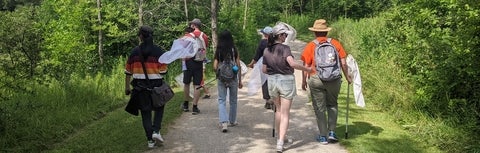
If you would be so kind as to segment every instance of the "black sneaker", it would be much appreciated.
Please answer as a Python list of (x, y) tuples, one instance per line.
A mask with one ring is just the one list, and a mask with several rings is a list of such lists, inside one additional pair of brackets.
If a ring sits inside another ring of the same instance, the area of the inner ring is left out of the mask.
[(209, 95), (206, 95), (202, 98), (204, 99), (208, 99), (212, 96)]
[(188, 106), (188, 102), (184, 102), (181, 107), (182, 107), (182, 108), (184, 112), (188, 112), (189, 110)]
[(266, 102), (264, 108), (267, 109), (272, 109), (272, 108), (271, 104), (267, 103)]
[(193, 106), (192, 110), (192, 114), (195, 115), (199, 113), (200, 113), (200, 111), (197, 106)]

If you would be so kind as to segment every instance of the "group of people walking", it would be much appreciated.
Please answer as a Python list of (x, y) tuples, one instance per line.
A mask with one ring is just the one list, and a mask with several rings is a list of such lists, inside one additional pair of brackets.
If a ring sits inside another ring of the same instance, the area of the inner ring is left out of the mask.
[[(262, 72), (268, 75), (266, 81), (262, 85), (262, 93), (265, 100), (265, 109), (275, 109), (275, 129), (278, 129), (276, 148), (277, 153), (283, 151), (289, 125), (290, 109), (294, 98), (297, 94), (294, 73), (295, 69), (302, 71), (302, 90), (309, 89), (313, 107), (316, 116), (319, 132), (316, 138), (320, 143), (325, 144), (338, 141), (335, 131), (338, 113), (338, 105), (337, 101), (342, 80), (340, 75), (327, 80), (318, 73), (325, 73), (324, 69), (340, 70), (345, 76), (346, 82), (351, 83), (351, 78), (347, 72), (346, 59), (347, 54), (338, 40), (326, 37), (331, 29), (323, 18), (315, 21), (313, 26), (308, 29), (315, 35), (314, 40), (306, 45), (301, 56), (302, 63), (296, 62), (289, 46), (283, 44), (291, 31), (287, 26), (278, 24), (272, 27), (267, 26), (260, 31), (263, 37), (259, 43), (255, 56), (247, 67), (253, 67), (262, 57)], [(151, 38), (153, 34), (153, 28), (143, 25), (139, 30), (138, 36), (142, 43), (133, 49), (131, 54), (127, 60), (126, 67), (125, 93), (131, 97), (126, 110), (133, 114), (140, 109), (142, 116), (142, 121), (149, 147), (153, 147), (157, 143), (162, 143), (163, 139), (159, 132), (161, 125), (164, 107), (153, 108), (148, 95), (149, 91), (141, 87), (150, 86), (159, 86), (158, 82), (162, 82), (163, 76), (166, 72), (166, 64), (157, 62), (158, 57), (162, 55), (163, 51), (153, 44)], [(232, 61), (233, 65), (240, 66), (240, 60), (239, 51), (235, 46), (232, 34), (229, 30), (224, 30), (219, 35), (218, 42), (214, 52), (213, 68), (217, 74), (218, 103), (219, 125), (222, 132), (227, 132), (229, 127), (238, 125), (237, 118), (237, 111), (238, 89), (243, 88), (241, 70), (233, 68), (235, 76), (232, 82), (227, 83), (219, 78), (221, 67), (228, 61)], [(182, 59), (185, 64), (183, 71), (183, 77), (185, 100), (181, 107), (184, 112), (189, 111), (189, 93), (190, 85), (193, 81), (194, 91), (192, 102), (192, 114), (196, 115), (200, 112), (198, 105), (200, 94), (201, 83), (204, 78), (204, 63), (199, 61), (191, 59)], [(193, 30), (184, 36), (201, 37), (208, 49), (208, 37), (200, 30), (201, 22), (198, 18), (188, 23)], [(329, 58), (320, 58), (318, 53), (325, 44), (329, 44), (336, 52), (332, 54), (328, 54)], [(334, 62), (332, 67), (323, 67), (319, 59), (326, 59), (330, 62)], [(145, 81), (147, 74), (151, 84)], [(152, 123), (152, 110), (155, 115)], [(144, 61), (146, 69), (141, 67)], [(229, 104), (229, 111), (227, 111), (227, 100)]]

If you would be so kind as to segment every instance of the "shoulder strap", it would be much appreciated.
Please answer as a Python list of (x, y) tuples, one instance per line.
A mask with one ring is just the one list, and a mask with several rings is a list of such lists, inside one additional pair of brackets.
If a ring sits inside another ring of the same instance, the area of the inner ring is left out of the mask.
[(195, 38), (196, 37), (194, 33), (192, 32), (188, 34), (192, 35), (191, 36)]
[(319, 41), (316, 39), (315, 38), (312, 42), (316, 45), (319, 45)]
[(236, 61), (235, 56), (234, 48), (232, 48), (232, 54), (233, 64), (236, 65)]

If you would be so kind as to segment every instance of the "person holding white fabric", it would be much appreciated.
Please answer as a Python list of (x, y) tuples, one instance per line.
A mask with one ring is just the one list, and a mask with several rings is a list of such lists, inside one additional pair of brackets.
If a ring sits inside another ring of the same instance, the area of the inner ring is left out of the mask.
[[(328, 46), (333, 46), (335, 54), (329, 55), (328, 61), (332, 60), (334, 66), (341, 65), (337, 67), (335, 67), (337, 71), (333, 80), (328, 80), (320, 78), (318, 70), (321, 69), (315, 69), (309, 73), (303, 73), (302, 78), (302, 89), (306, 90), (308, 84), (310, 91), (312, 102), (317, 120), (317, 125), (320, 133), (316, 139), (322, 144), (326, 144), (338, 141), (335, 131), (337, 122), (338, 112), (338, 105), (337, 101), (342, 81), (340, 71), (342, 71), (346, 78), (349, 84), (352, 82), (351, 77), (349, 76), (345, 58), (348, 55), (338, 40), (326, 37), (331, 28), (327, 26), (326, 20), (320, 19), (315, 21), (313, 27), (308, 29), (313, 32), (315, 36), (314, 40), (306, 45), (300, 59), (304, 62), (305, 66), (317, 67), (316, 63), (326, 60), (317, 60), (321, 57), (316, 57), (320, 54), (315, 51), (326, 43), (331, 44)], [(326, 115), (328, 113), (328, 121)], [(318, 50), (319, 51), (326, 51), (324, 50)]]
[[(250, 63), (249, 62), (248, 67), (253, 68), (260, 58), (263, 57), (263, 52), (267, 46), (268, 40), (268, 35), (271, 34), (273, 29), (269, 26), (267, 26), (261, 30), (259, 31), (262, 33), (262, 37), (257, 48), (256, 53), (254, 57)], [(272, 107), (273, 102), (271, 102), (270, 97), (268, 91), (268, 83), (266, 80), (262, 85), (262, 92), (263, 98), (265, 101), (264, 109), (271, 109)]]
[[(194, 57), (192, 58), (185, 59), (186, 70), (183, 71), (184, 76), (183, 80), (184, 86), (184, 102), (182, 106), (182, 110), (185, 112), (189, 112), (189, 101), (190, 97), (189, 95), (190, 87), (190, 83), (193, 82), (194, 87), (194, 91), (192, 103), (192, 114), (195, 115), (201, 112), (198, 108), (198, 104), (200, 97), (200, 88), (201, 82), (203, 78), (203, 61), (198, 61), (194, 60)], [(193, 19), (189, 24), (190, 27), (194, 29), (195, 30), (189, 34), (191, 34), (198, 38), (201, 36), (205, 45), (205, 53), (208, 46), (208, 36), (205, 34), (200, 30), (201, 24), (201, 23), (200, 19)]]

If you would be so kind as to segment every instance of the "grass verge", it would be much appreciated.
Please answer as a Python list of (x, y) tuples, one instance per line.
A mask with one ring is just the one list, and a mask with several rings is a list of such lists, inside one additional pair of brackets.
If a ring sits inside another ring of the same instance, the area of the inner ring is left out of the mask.
[[(46, 151), (49, 152), (95, 152), (141, 152), (147, 149), (146, 145), (147, 143), (141, 121), (141, 116), (133, 116), (124, 111), (124, 106), (109, 113), (103, 118), (95, 122), (76, 132), (63, 142), (59, 144), (52, 150)], [(173, 123), (177, 117), (179, 117), (182, 113), (180, 106), (183, 101), (183, 92), (178, 88), (174, 88), (175, 96), (166, 106), (162, 126), (161, 133), (167, 133), (169, 125)]]

